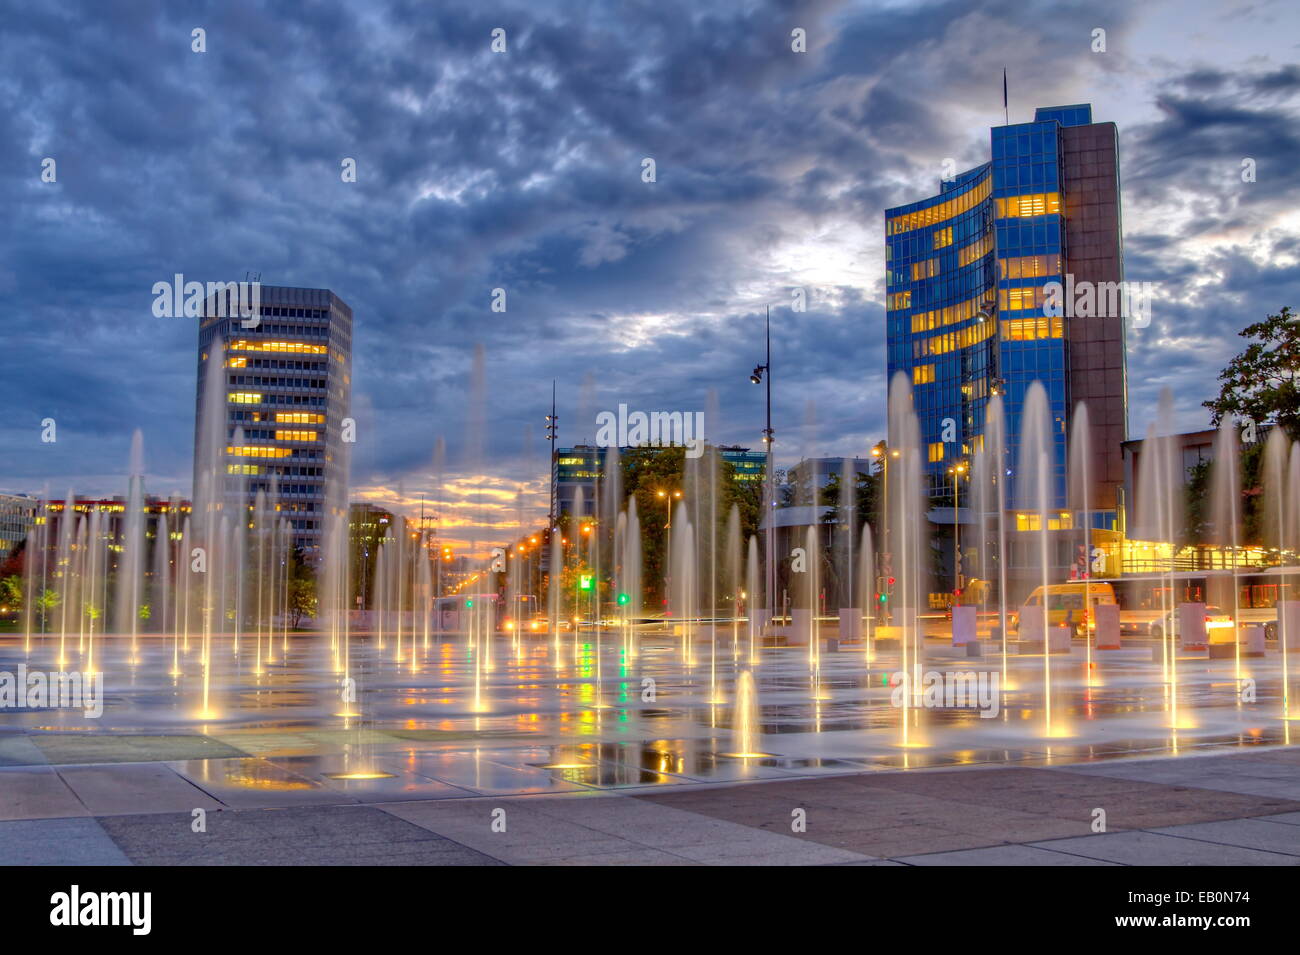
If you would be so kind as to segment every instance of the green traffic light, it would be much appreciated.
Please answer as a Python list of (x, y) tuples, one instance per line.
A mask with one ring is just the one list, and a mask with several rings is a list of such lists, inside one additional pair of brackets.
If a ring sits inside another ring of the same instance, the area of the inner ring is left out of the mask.
[(620, 593), (618, 596), (617, 601), (620, 606), (627, 605), (630, 601), (630, 596), (626, 593)]

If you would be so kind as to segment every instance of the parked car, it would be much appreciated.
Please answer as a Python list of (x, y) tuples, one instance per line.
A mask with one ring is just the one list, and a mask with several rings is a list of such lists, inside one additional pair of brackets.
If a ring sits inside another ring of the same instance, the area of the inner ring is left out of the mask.
[[(1234, 626), (1233, 616), (1221, 608), (1213, 605), (1207, 605), (1205, 618), (1206, 624), (1207, 638), (1212, 639), (1215, 630), (1231, 630)], [(1174, 628), (1173, 618), (1177, 612), (1177, 607), (1158, 616), (1148, 624), (1148, 632), (1150, 636), (1158, 639), (1163, 637), (1166, 632)]]

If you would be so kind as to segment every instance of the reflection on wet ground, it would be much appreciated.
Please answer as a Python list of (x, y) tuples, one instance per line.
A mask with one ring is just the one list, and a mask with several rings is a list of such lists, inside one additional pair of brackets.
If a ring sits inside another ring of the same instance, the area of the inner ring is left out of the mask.
[[(895, 686), (899, 653), (880, 652), (871, 662), (860, 646), (822, 653), (814, 674), (805, 648), (766, 648), (757, 664), (737, 661), (728, 646), (711, 665), (705, 644), (690, 667), (682, 665), (675, 644), (643, 642), (634, 654), (614, 635), (598, 653), (584, 633), (582, 641), (499, 637), (488, 662), (455, 636), (406, 649), (403, 661), (369, 637), (353, 637), (348, 664), (356, 699), (345, 700), (346, 685), (325, 637), (297, 637), (274, 663), (254, 672), (253, 655), (217, 640), (208, 682), (208, 711), (202, 718), (203, 676), (198, 642), (180, 657), (180, 674), (172, 675), (172, 640), (142, 638), (133, 663), (128, 640), (100, 640), (95, 656), (104, 678), (104, 710), (97, 719), (71, 708), (0, 708), (0, 767), (165, 761), (180, 775), (233, 806), (247, 793), (264, 806), (267, 794), (283, 795), (284, 803), (439, 799), (481, 794), (543, 794), (975, 764), (1049, 765), (1116, 757), (1166, 755), (1228, 747), (1290, 743), (1290, 724), (1282, 718), (1281, 660), (1275, 653), (1238, 663), (1186, 652), (1177, 659), (1176, 686), (1164, 679), (1166, 668), (1147, 644), (1092, 654), (1092, 669), (1081, 648), (1052, 658), (1051, 727), (1045, 717), (1042, 656), (1009, 655), (995, 715), (912, 696)], [(55, 647), (8, 638), (0, 642), (0, 672), (55, 671)], [(1001, 652), (972, 659), (932, 640), (921, 668), (928, 672), (964, 671), (1002, 676)], [(758, 699), (751, 734), (757, 755), (736, 757), (736, 683), (745, 668), (753, 674)]]

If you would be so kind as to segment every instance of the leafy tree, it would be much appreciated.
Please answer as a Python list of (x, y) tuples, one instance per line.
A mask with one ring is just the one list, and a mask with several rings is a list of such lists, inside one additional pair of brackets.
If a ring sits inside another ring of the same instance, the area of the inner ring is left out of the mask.
[(1218, 398), (1203, 403), (1211, 412), (1212, 420), (1216, 426), (1226, 415), (1252, 420), (1257, 424), (1276, 423), (1294, 440), (1300, 439), (1300, 316), (1293, 317), (1290, 307), (1286, 306), (1277, 314), (1267, 316), (1265, 320), (1248, 326), (1239, 333), (1242, 338), (1253, 339), (1244, 351), (1234, 357), (1220, 374), (1221, 389)]
[(303, 617), (315, 617), (317, 607), (316, 582), (314, 576), (309, 575), (293, 576), (288, 582), (289, 591), (288, 595), (291, 624), (293, 628), (298, 628)]
[(19, 575), (10, 575), (0, 578), (0, 602), (11, 611), (17, 612), (23, 610), (24, 596), (23, 580)]
[(46, 589), (35, 598), (35, 609), (39, 617), (41, 631), (45, 632), (50, 614), (62, 604), (62, 596), (58, 591), (51, 589)]
[(318, 602), (317, 593), (317, 580), (312, 567), (307, 561), (301, 547), (295, 547), (290, 554), (288, 572), (288, 609), (294, 629), (298, 627), (303, 617), (316, 617)]
[[(1215, 528), (1213, 474), (1215, 461), (1203, 461), (1189, 468), (1184, 505), (1184, 527), (1179, 544), (1211, 544), (1225, 547), (1231, 542), (1228, 528)], [(1263, 483), (1265, 455), (1265, 441), (1244, 446), (1240, 456), (1238, 483), (1241, 522), (1238, 531), (1238, 543), (1243, 547), (1263, 544), (1269, 518), (1264, 509)]]
[[(685, 447), (639, 447), (628, 449), (622, 456), (622, 483), (625, 496), (635, 498), (640, 522), (643, 552), (642, 576), (645, 608), (650, 609), (662, 605), (666, 563), (668, 507), (671, 502), (675, 512), (678, 500), (671, 495), (677, 491), (687, 492)], [(708, 515), (692, 506), (700, 502), (688, 502), (687, 506), (702, 523), (696, 530), (701, 566), (715, 566), (721, 575), (725, 562), (721, 553), (717, 561), (711, 561), (708, 548), (715, 539), (720, 552), (726, 548), (726, 528), (732, 506), (737, 507), (743, 554), (749, 536), (757, 533), (762, 508), (763, 480), (737, 480), (735, 465), (720, 458), (717, 468), (719, 487), (716, 505), (716, 535), (703, 523)], [(700, 581), (702, 604), (707, 602), (705, 594), (716, 593), (720, 603), (727, 598), (722, 580), (712, 589)], [(711, 473), (708, 457), (699, 460), (701, 476)], [(709, 446), (705, 455), (719, 454), (718, 448)]]

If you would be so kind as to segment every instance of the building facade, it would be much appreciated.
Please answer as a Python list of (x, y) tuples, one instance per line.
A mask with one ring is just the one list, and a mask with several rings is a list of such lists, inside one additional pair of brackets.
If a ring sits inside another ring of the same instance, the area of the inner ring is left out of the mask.
[(34, 498), (22, 495), (0, 494), (0, 559), (6, 557), (25, 541), (33, 525), (39, 502)]
[[(1026, 395), (1033, 381), (1041, 382), (1047, 393), (1053, 450), (1050, 508), (1067, 507), (1067, 442), (1076, 403), (1087, 402), (1091, 449), (1093, 523), (1112, 524), (1118, 491), (1124, 480), (1121, 444), (1127, 437), (1124, 298), (1119, 307), (1084, 316), (1074, 308), (1069, 292), (1089, 282), (1109, 288), (1123, 281), (1117, 134), (1114, 123), (1092, 123), (1091, 105), (1038, 108), (1033, 122), (991, 128), (991, 161), (945, 180), (936, 196), (886, 210), (888, 377), (904, 371), (911, 379), (925, 455), (930, 498), (943, 498), (949, 467), (966, 461), (983, 446), (989, 400), (1000, 392), (1006, 414), (1008, 469), (1015, 469)], [(1054, 300), (1050, 283), (1060, 283)]]
[(214, 298), (207, 301), (199, 332), (194, 497), (198, 509), (253, 506), (259, 495), (292, 527), (294, 545), (311, 558), (318, 557), (322, 537), (333, 519), (347, 516), (347, 453), (351, 383), (352, 311), (344, 301), (327, 289), (261, 286), (260, 313), (255, 320), (241, 318), (237, 309)]

